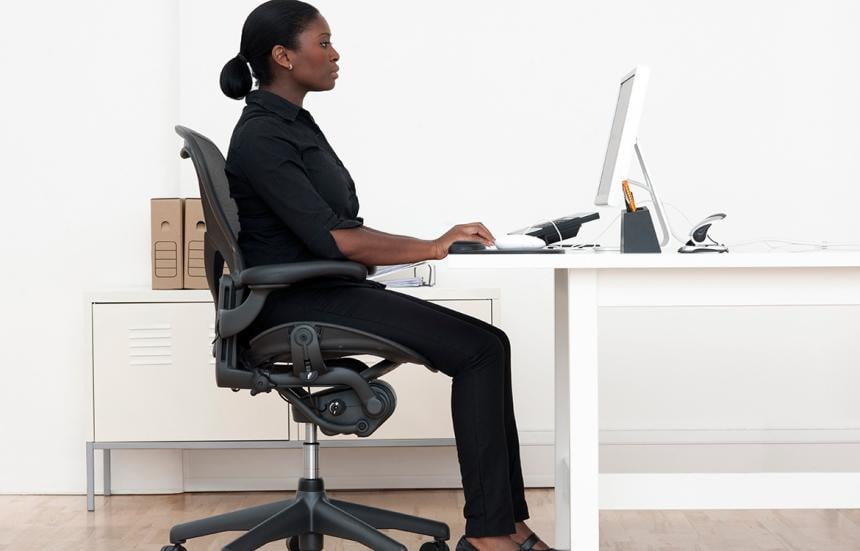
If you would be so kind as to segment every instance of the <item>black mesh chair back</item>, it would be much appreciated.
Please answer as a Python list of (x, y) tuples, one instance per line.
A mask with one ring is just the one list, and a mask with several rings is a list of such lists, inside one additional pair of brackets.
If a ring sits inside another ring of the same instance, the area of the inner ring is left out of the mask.
[(225, 171), (225, 159), (216, 145), (206, 137), (188, 128), (177, 125), (174, 129), (185, 142), (180, 154), (184, 158), (191, 158), (197, 174), (206, 227), (204, 250), (207, 283), (216, 305), (218, 302), (219, 279), (225, 264), (232, 273), (238, 273), (245, 269), (244, 262), (238, 244), (239, 223), (237, 207), (230, 196), (228, 180)]
[[(364, 278), (367, 268), (354, 262), (336, 261), (315, 261), (246, 268), (238, 243), (238, 210), (229, 193), (229, 184), (225, 171), (225, 159), (216, 145), (203, 135), (183, 126), (175, 126), (176, 131), (184, 141), (181, 156), (192, 160), (197, 173), (206, 226), (204, 241), (205, 270), (208, 286), (213, 297), (216, 315), (215, 328), (216, 337), (213, 348), (218, 386), (236, 389), (251, 388), (255, 393), (262, 383), (255, 383), (254, 368), (268, 371), (275, 362), (291, 363), (295, 352), (291, 340), (295, 323), (279, 325), (259, 335), (247, 335), (240, 341), (239, 332), (250, 325), (261, 310), (268, 294), (275, 288), (306, 277), (349, 274)], [(383, 363), (365, 371), (364, 376), (368, 379), (377, 378), (402, 363), (411, 362), (429, 366), (429, 362), (416, 353), (392, 341), (351, 328), (315, 323), (313, 331), (316, 335), (311, 346), (319, 352), (319, 360), (343, 357), (349, 354), (373, 354), (385, 359)], [(224, 274), (224, 263), (229, 267), (229, 274)]]

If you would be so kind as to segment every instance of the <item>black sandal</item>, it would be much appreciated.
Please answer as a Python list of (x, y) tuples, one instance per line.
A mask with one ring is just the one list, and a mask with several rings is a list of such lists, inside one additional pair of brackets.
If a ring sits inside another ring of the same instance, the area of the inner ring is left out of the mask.
[(456, 546), (455, 551), (477, 551), (477, 549), (467, 540), (465, 536), (462, 536), (458, 542)]
[[(526, 539), (526, 540), (519, 545), (519, 549), (522, 551), (532, 551), (533, 547), (541, 540), (535, 533), (531, 533)], [(554, 549), (550, 548), (549, 551), (555, 551)]]
[[(533, 547), (541, 540), (535, 533), (531, 533), (522, 544), (518, 544), (521, 551), (532, 551)], [(456, 546), (455, 551), (478, 551), (464, 536), (461, 537)], [(547, 551), (557, 551), (551, 548)]]

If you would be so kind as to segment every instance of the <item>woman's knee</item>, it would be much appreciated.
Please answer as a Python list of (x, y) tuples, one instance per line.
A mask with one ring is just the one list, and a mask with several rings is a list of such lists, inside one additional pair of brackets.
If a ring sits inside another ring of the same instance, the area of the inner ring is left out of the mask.
[(507, 335), (503, 330), (499, 328), (494, 326), (489, 326), (489, 332), (497, 339), (500, 344), (503, 357), (509, 357), (511, 353), (511, 346), (510, 341)]
[(474, 369), (478, 369), (501, 370), (505, 364), (506, 346), (496, 333), (491, 331), (481, 331), (469, 336), (468, 344), (461, 349), (462, 355), (461, 362), (459, 362), (459, 371)]
[(511, 347), (510, 342), (508, 337), (506, 333), (501, 329), (493, 326), (494, 331), (493, 331), (496, 336), (500, 341), (506, 354), (510, 355)]

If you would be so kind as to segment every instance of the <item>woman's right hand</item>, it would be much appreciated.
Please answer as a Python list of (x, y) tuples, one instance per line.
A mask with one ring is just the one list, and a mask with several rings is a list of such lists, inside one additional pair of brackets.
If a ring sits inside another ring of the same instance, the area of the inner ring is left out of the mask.
[(466, 224), (460, 224), (453, 227), (447, 232), (439, 238), (433, 241), (434, 248), (436, 253), (434, 259), (441, 260), (447, 256), (449, 247), (456, 241), (473, 241), (480, 242), (488, 246), (493, 245), (495, 240), (490, 231), (480, 222), (475, 222)]

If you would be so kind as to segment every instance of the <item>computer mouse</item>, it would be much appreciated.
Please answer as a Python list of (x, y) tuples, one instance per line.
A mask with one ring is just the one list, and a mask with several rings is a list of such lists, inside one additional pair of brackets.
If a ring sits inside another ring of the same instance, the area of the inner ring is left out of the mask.
[(448, 252), (454, 254), (461, 253), (465, 253), (485, 250), (487, 247), (483, 243), (476, 241), (455, 241), (449, 247)]
[(510, 234), (506, 235), (502, 235), (495, 239), (495, 247), (500, 250), (513, 249), (538, 249), (546, 247), (546, 242), (542, 239), (534, 236), (522, 234)]

